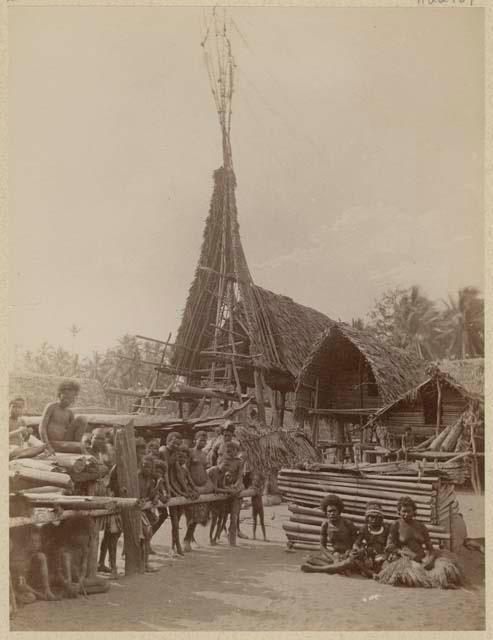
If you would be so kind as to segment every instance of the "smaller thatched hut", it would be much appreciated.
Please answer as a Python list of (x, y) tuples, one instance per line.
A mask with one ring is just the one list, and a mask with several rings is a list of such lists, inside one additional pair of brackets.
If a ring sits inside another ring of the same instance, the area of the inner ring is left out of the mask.
[(359, 330), (341, 322), (328, 328), (319, 336), (301, 370), (298, 380), (295, 403), (295, 418), (297, 423), (310, 431), (314, 442), (325, 437), (330, 441), (343, 443), (355, 424), (362, 424), (381, 407), (395, 400), (425, 379), (424, 364), (410, 353), (384, 344), (366, 330)]
[(79, 384), (80, 390), (76, 403), (76, 409), (104, 411), (109, 407), (103, 387), (99, 381), (92, 379), (78, 379), (27, 372), (10, 372), (9, 377), (9, 398), (20, 396), (26, 400), (26, 415), (40, 415), (47, 404), (56, 400), (58, 384), (66, 380), (71, 380)]
[[(418, 440), (423, 440), (442, 433), (447, 429), (451, 430), (457, 424), (456, 436), (443, 442), (439, 441), (435, 449), (443, 451), (453, 451), (458, 444), (460, 435), (459, 422), (466, 411), (472, 410), (482, 422), (484, 418), (484, 360), (480, 358), (454, 361), (446, 360), (428, 366), (426, 379), (377, 411), (365, 424), (366, 429), (382, 423), (397, 440), (407, 427), (411, 427)], [(430, 440), (430, 446), (434, 449), (433, 440)], [(478, 431), (476, 437), (482, 437)]]

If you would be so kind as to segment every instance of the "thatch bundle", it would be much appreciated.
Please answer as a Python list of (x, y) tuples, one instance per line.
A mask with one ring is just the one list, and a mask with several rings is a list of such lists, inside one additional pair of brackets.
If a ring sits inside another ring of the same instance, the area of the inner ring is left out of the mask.
[(319, 453), (301, 432), (281, 430), (268, 430), (250, 426), (246, 427), (238, 426), (235, 433), (245, 454), (245, 458), (248, 468), (253, 471), (259, 471), (265, 475), (269, 472), (287, 466), (292, 466), (319, 461)]

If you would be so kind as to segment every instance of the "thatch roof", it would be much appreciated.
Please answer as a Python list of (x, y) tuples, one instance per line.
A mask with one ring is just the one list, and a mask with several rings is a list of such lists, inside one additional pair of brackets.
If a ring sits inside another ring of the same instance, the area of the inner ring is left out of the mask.
[(314, 309), (297, 303), (289, 297), (271, 292), (258, 286), (254, 286), (261, 298), (270, 318), (273, 334), (284, 370), (288, 371), (293, 377), (297, 377), (303, 364), (311, 350), (313, 343), (323, 330), (335, 323), (324, 314)]
[(435, 382), (438, 377), (442, 383), (447, 384), (460, 394), (466, 400), (473, 401), (477, 407), (484, 404), (484, 358), (479, 358), (461, 360), (445, 360), (429, 364), (426, 368), (426, 377), (422, 382), (403, 393), (397, 398), (389, 402), (372, 416), (364, 426), (370, 426), (390, 410), (402, 402), (414, 401), (420, 392), (431, 385), (435, 388)]
[(445, 375), (449, 383), (456, 388), (462, 395), (466, 395), (472, 399), (479, 399), (484, 398), (484, 358), (472, 358), (461, 360), (443, 360), (435, 364), (441, 374)]
[(99, 381), (91, 379), (79, 379), (25, 372), (10, 372), (9, 377), (9, 398), (20, 396), (26, 400), (26, 414), (37, 415), (41, 414), (46, 404), (57, 399), (57, 387), (62, 381), (70, 380), (78, 383), (80, 387), (80, 392), (76, 401), (76, 408), (104, 408), (109, 407), (103, 387)]
[(410, 352), (390, 346), (376, 338), (370, 331), (356, 329), (344, 323), (336, 323), (329, 327), (319, 336), (301, 370), (298, 380), (298, 389), (310, 378), (312, 371), (320, 368), (328, 357), (332, 349), (337, 349), (339, 343), (346, 341), (353, 345), (360, 353), (366, 361), (374, 376), (381, 397), (385, 403), (393, 401), (425, 379), (425, 363), (417, 358)]

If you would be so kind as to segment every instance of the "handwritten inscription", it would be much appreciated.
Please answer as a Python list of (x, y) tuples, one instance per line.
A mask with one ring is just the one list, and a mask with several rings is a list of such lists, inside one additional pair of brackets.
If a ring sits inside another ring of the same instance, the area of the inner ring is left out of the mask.
[(448, 6), (473, 6), (474, 0), (417, 0), (417, 4), (420, 6), (428, 5), (426, 6), (439, 6), (443, 5)]

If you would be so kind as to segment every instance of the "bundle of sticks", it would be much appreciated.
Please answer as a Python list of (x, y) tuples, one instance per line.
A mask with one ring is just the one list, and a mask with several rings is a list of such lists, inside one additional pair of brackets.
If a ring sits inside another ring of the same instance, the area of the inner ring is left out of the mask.
[(416, 518), (426, 524), (435, 543), (441, 544), (450, 539), (449, 529), (450, 515), (459, 511), (453, 484), (442, 480), (437, 476), (357, 474), (349, 474), (330, 470), (307, 471), (295, 469), (282, 469), (279, 473), (278, 482), (279, 488), (284, 497), (290, 501), (289, 509), (291, 513), (289, 522), (283, 524), (289, 545), (298, 548), (318, 545), (323, 514), (319, 507), (321, 499), (329, 493), (336, 495), (343, 500), (345, 507), (344, 516), (358, 524), (364, 524), (366, 504), (371, 501), (379, 502), (382, 507), (385, 520), (389, 523), (398, 517), (397, 502), (401, 496), (408, 496), (413, 499), (417, 506)]

